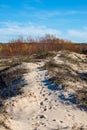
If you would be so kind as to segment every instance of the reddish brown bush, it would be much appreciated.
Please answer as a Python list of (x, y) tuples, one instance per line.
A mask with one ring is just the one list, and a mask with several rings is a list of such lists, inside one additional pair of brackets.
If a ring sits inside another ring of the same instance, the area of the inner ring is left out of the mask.
[[(12, 40), (12, 41), (6, 44), (1, 44), (1, 48), (2, 48), (0, 51), (0, 55), (3, 56), (14, 56), (27, 55), (31, 55), (37, 53), (52, 51), (67, 50), (73, 51), (76, 52), (80, 52), (78, 53), (82, 52), (82, 45), (72, 43), (71, 41), (67, 41), (62, 39), (56, 38), (55, 37), (50, 35), (46, 35), (45, 37), (39, 38), (36, 40), (35, 40), (32, 38), (29, 39), (28, 37), (28, 39), (24, 41), (23, 38), (20, 38), (16, 40)], [(87, 45), (86, 46), (87, 48)]]

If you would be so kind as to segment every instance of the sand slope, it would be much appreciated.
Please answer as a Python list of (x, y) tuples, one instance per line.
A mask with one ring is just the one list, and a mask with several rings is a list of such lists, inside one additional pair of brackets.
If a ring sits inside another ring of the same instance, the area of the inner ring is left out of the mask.
[[(49, 78), (47, 70), (43, 70), (39, 67), (43, 66), (44, 63), (24, 63), (24, 67), (25, 65), (29, 71), (28, 73), (24, 75), (24, 77), (27, 83), (27, 85), (23, 88), (24, 94), (20, 96), (14, 97), (12, 98), (6, 102), (7, 107), (7, 111), (6, 109), (8, 115), (7, 117), (6, 124), (10, 130), (78, 130), (76, 129), (84, 125), (84, 129), (87, 130), (87, 113), (84, 111), (79, 110), (76, 106), (71, 104), (67, 104), (67, 105), (60, 102), (60, 97), (59, 99), (60, 92), (61, 94), (63, 90), (60, 89), (58, 90), (57, 86), (47, 79)], [(0, 129), (1, 130), (3, 130), (3, 128)]]

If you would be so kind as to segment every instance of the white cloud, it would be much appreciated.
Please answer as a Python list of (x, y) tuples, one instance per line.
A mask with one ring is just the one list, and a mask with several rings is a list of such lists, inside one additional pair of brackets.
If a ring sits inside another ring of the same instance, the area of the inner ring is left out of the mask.
[(45, 26), (37, 26), (30, 23), (27, 23), (27, 26), (25, 23), (25, 25), (18, 23), (4, 22), (3, 24), (5, 25), (1, 28), (0, 29), (0, 38), (1, 36), (4, 37), (3, 41), (5, 41), (5, 36), (7, 40), (7, 36), (9, 40), (10, 39), (14, 37), (15, 36), (20, 36), (18, 35), (25, 36), (30, 36), (28, 35), (35, 36), (42, 36), (46, 34), (52, 34), (58, 36), (62, 35), (61, 34), (61, 31), (54, 29), (48, 28)]
[(82, 15), (85, 14), (86, 16), (87, 12), (87, 11), (71, 10), (67, 10), (63, 11), (57, 10), (48, 10), (50, 11), (46, 10), (44, 10), (38, 11), (38, 10), (34, 12), (33, 15), (34, 16), (40, 19), (45, 19), (59, 16), (63, 16), (66, 15), (64, 16), (73, 15), (80, 15), (78, 14)]
[(74, 42), (87, 42), (87, 27), (83, 27), (85, 28), (79, 30), (73, 29), (65, 30), (64, 32), (60, 30), (55, 29), (46, 27), (47, 26), (37, 26), (37, 25), (30, 22), (26, 23), (10, 22), (0, 22), (0, 42), (8, 42), (9, 40), (17, 38), (19, 36), (23, 36), (25, 38), (29, 36), (34, 36), (32, 37), (40, 36), (44, 36), (46, 34), (52, 34), (56, 36), (57, 37), (58, 37), (70, 40)]
[(71, 14), (73, 15), (74, 14), (87, 14), (87, 11), (74, 10), (69, 10), (64, 12), (65, 15), (70, 15), (68, 14), (72, 15)]
[(87, 43), (87, 30), (85, 29), (79, 30), (73, 29), (71, 29), (67, 31), (66, 36), (70, 39), (75, 42), (83, 42)]
[[(59, 17), (69, 16), (73, 16), (77, 15), (75, 16), (82, 15), (87, 15), (87, 11), (81, 10), (83, 11), (79, 10), (62, 10), (62, 11), (58, 9), (48, 10), (40, 9), (36, 7), (32, 6), (28, 5), (30, 4), (25, 3), (23, 7), (25, 9), (21, 10), (20, 9), (19, 15), (23, 16), (21, 17), (25, 16), (29, 18), (30, 17), (32, 17), (40, 20), (44, 20), (52, 18), (54, 18), (59, 19), (56, 17), (61, 16)], [(38, 0), (33, 0), (36, 1), (40, 1)], [(29, 13), (30, 10), (32, 13)], [(78, 17), (75, 17), (76, 20)]]
[(70, 36), (78, 37), (82, 38), (86, 38), (87, 40), (87, 31), (83, 30), (82, 31), (76, 30), (69, 30), (68, 33)]

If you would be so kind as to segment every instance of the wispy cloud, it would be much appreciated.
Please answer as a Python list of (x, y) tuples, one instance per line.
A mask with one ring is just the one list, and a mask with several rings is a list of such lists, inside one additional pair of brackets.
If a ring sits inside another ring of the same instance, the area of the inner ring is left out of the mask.
[(75, 42), (86, 42), (87, 44), (87, 30), (85, 29), (78, 30), (74, 29), (69, 29), (71, 30), (68, 30), (66, 34), (68, 35), (66, 36), (70, 38)]
[(20, 35), (26, 37), (24, 36), (29, 36), (30, 35), (34, 37), (35, 36), (42, 36), (46, 34), (52, 34), (57, 36), (61, 36), (61, 31), (55, 29), (49, 28), (45, 26), (37, 26), (30, 23), (26, 24), (28, 25), (23, 25), (19, 23), (14, 23), (4, 22), (3, 25), (4, 23), (4, 27), (0, 28), (0, 36), (3, 36), (4, 38), (8, 36), (8, 39), (12, 39), (15, 35), (16, 37)]
[(71, 36), (83, 38), (86, 38), (87, 40), (87, 31), (83, 30), (82, 31), (80, 30), (68, 30), (68, 34)]
[(37, 9), (33, 11), (36, 11), (32, 13), (34, 14), (31, 14), (37, 18), (42, 19), (54, 18), (52, 17), (56, 18), (54, 17), (65, 16), (70, 16), (73, 15), (71, 16), (80, 15), (86, 15), (87, 13), (87, 11), (71, 10), (60, 11), (58, 10), (48, 10), (50, 11), (46, 10), (40, 10), (40, 11)]
[(73, 15), (78, 14), (87, 14), (87, 11), (74, 10), (67, 10), (69, 11), (65, 11), (64, 14), (67, 15), (72, 15), (75, 14)]

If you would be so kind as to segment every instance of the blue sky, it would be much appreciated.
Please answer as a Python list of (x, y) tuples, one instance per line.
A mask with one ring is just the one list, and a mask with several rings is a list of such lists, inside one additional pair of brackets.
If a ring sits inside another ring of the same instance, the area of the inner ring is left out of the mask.
[(17, 37), (22, 36), (25, 38), (29, 36), (33, 36), (34, 37), (39, 36), (43, 36), (46, 34), (52, 34), (56, 36), (57, 37), (62, 38), (73, 41), (74, 42), (87, 42), (87, 0), (0, 0), (0, 42), (7, 42), (11, 40), (11, 39), (15, 39)]

